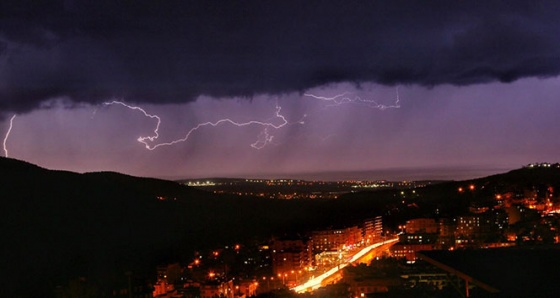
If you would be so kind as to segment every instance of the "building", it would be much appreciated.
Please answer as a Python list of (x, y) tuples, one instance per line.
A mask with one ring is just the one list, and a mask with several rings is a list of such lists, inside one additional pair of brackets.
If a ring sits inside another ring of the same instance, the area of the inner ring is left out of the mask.
[(358, 280), (352, 280), (348, 282), (349, 290), (352, 295), (352, 297), (359, 298), (365, 297), (369, 294), (380, 293), (384, 293), (388, 292), (390, 288), (400, 286), (402, 283), (400, 278), (384, 277), (386, 278), (379, 278), (364, 280), (356, 281)]
[(276, 275), (294, 271), (303, 270), (312, 265), (312, 256), (308, 242), (301, 239), (274, 239), (272, 242), (270, 247), (272, 251), (271, 255), (272, 257), (272, 266), (274, 274)]
[(338, 251), (346, 247), (358, 246), (362, 244), (363, 239), (362, 230), (356, 226), (352, 226), (352, 227), (340, 229), (331, 229), (316, 231), (312, 232), (311, 237), (312, 248), (314, 255), (322, 252), (329, 252)]
[(406, 234), (434, 234), (438, 233), (438, 225), (435, 219), (431, 218), (419, 218), (415, 219), (409, 220), (406, 223)]
[(257, 281), (252, 281), (246, 280), (248, 281), (242, 281), (237, 285), (235, 287), (235, 297), (243, 298), (244, 297), (252, 297), (257, 295), (257, 289), (259, 285)]
[(201, 285), (200, 292), (200, 298), (234, 298), (235, 293), (232, 280), (228, 281), (209, 281)]
[(454, 247), (455, 241), (455, 233), (456, 225), (454, 220), (447, 218), (443, 218), (438, 221), (439, 229), (437, 244), (438, 249), (448, 249)]
[(411, 263), (417, 260), (416, 252), (422, 250), (431, 250), (435, 249), (439, 234), (438, 235), (439, 226), (435, 219), (431, 218), (418, 218), (409, 220), (406, 223), (405, 230), (406, 232), (399, 235), (399, 242), (394, 245), (390, 248), (390, 251), (394, 257), (400, 258), (404, 258)]
[(459, 248), (464, 247), (476, 247), (483, 243), (490, 242), (494, 242), (497, 230), (494, 219), (489, 216), (481, 214), (480, 215), (458, 216), (456, 221), (457, 225), (455, 232), (455, 246)]
[(423, 285), (431, 286), (436, 288), (440, 290), (447, 286), (449, 282), (449, 277), (447, 273), (422, 272), (422, 273), (406, 274), (401, 276), (405, 281), (405, 285), (412, 288), (417, 287)]
[(382, 223), (382, 219), (381, 215), (371, 219), (368, 219), (364, 221), (363, 233), (363, 240), (365, 241), (366, 245), (374, 243), (381, 240), (382, 238), (383, 228)]
[(415, 254), (419, 251), (427, 251), (435, 249), (435, 244), (411, 244), (399, 242), (392, 246), (391, 245), (390, 251), (393, 257), (400, 258), (405, 258), (408, 263), (414, 263), (419, 257)]
[(361, 246), (363, 243), (363, 233), (362, 229), (357, 226), (353, 226), (344, 229), (344, 234), (346, 238), (343, 246), (350, 247), (350, 248), (358, 246)]

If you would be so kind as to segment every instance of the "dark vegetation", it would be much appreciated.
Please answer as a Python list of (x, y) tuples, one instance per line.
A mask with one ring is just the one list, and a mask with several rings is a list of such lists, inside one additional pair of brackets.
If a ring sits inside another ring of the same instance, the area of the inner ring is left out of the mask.
[[(3, 240), (0, 266), (2, 295), (17, 297), (46, 297), (54, 295), (54, 289), (78, 278), (85, 278), (102, 289), (111, 287), (113, 283), (127, 279), (126, 273), (131, 271), (135, 278), (153, 279), (156, 265), (186, 260), (192, 256), (194, 251), (238, 242), (284, 234), (303, 233), (315, 229), (359, 224), (366, 218), (382, 214), (390, 227), (406, 219), (432, 213), (434, 206), (440, 206), (444, 213), (462, 212), (472, 198), (457, 194), (456, 189), (465, 182), (454, 182), (437, 185), (405, 194), (405, 204), (399, 191), (349, 194), (337, 200), (278, 200), (216, 195), (184, 186), (174, 182), (147, 178), (140, 178), (109, 172), (80, 174), (69, 172), (48, 170), (14, 159), (0, 158), (1, 235)], [(480, 179), (476, 183), (487, 185), (489, 193), (501, 185), (529, 183), (528, 178), (547, 183), (560, 183), (558, 169), (547, 169), (555, 172), (532, 176), (523, 171)]]

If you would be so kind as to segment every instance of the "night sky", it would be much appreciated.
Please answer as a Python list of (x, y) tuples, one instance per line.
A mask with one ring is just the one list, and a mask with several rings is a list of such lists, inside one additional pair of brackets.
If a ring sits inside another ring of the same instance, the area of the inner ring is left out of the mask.
[[(52, 1), (45, 5), (30, 1), (1, 1), (0, 6), (0, 133), (7, 148), (2, 154), (50, 168), (82, 172), (108, 170), (135, 175), (172, 178), (207, 177), (294, 177), (332, 179), (353, 178), (388, 179), (366, 171), (385, 171), (385, 175), (404, 178), (415, 169), (417, 178), (434, 176), (425, 169), (438, 169), (449, 178), (461, 178), (516, 168), (531, 162), (560, 161), (560, 1), (112, 1)], [(184, 142), (166, 144), (186, 137), (189, 131), (208, 121), (218, 125), (205, 125), (193, 131)], [(145, 110), (134, 110), (119, 104), (106, 105), (116, 100)], [(15, 114), (9, 137), (4, 139)], [(140, 136), (148, 146), (138, 142)]]

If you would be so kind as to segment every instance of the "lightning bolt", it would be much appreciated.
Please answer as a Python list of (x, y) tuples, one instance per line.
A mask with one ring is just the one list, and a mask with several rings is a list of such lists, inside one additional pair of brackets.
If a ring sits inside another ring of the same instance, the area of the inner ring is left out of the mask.
[[(263, 130), (258, 136), (256, 141), (249, 145), (255, 149), (261, 149), (272, 143), (274, 136), (270, 134), (269, 129), (279, 129), (289, 124), (288, 120), (281, 113), (281, 107), (277, 104), (275, 109), (275, 113), (273, 117), (264, 121), (252, 120), (245, 122), (239, 122), (228, 118), (224, 118), (211, 123), (211, 121), (200, 123), (188, 130), (183, 137), (172, 141), (156, 143), (159, 136), (159, 130), (161, 123), (161, 119), (158, 115), (150, 114), (140, 107), (129, 105), (121, 101), (111, 101), (103, 104), (104, 106), (115, 105), (120, 105), (132, 110), (140, 111), (145, 117), (157, 120), (152, 136), (141, 136), (137, 138), (137, 141), (143, 144), (145, 148), (151, 151), (163, 146), (171, 146), (179, 143), (188, 141), (191, 135), (198, 130), (207, 126), (216, 127), (225, 124), (233, 125), (238, 127), (253, 126), (263, 126)], [(400, 108), (399, 92), (397, 86), (396, 91), (396, 100), (394, 104), (390, 105), (380, 104), (374, 100), (370, 99), (363, 99), (357, 96), (351, 97), (351, 93), (347, 92), (331, 97), (319, 96), (305, 92), (304, 96), (310, 97), (324, 101), (331, 102), (330, 106), (337, 106), (351, 103), (362, 104), (372, 108), (383, 110), (395, 108)], [(304, 114), (301, 120), (294, 123), (303, 125), (307, 114)], [(277, 118), (276, 125), (272, 120)]]
[(161, 118), (160, 117), (156, 115), (148, 114), (145, 110), (141, 108), (136, 106), (132, 106), (120, 101), (113, 101), (111, 102), (107, 102), (102, 105), (106, 105), (104, 106), (113, 105), (119, 105), (123, 106), (132, 110), (137, 110), (141, 112), (145, 116), (152, 119), (156, 119), (157, 123), (155, 128), (153, 132), (154, 134), (153, 136), (139, 137), (138, 136), (137, 141), (143, 144), (144, 144), (147, 149), (152, 150), (156, 148), (151, 148), (150, 143), (149, 145), (148, 141), (153, 142), (159, 137), (159, 133), (158, 133), (161, 122)]
[(399, 96), (398, 87), (396, 89), (396, 99), (394, 105), (388, 105), (380, 104), (376, 101), (372, 99), (363, 99), (357, 96), (351, 97), (351, 93), (347, 92), (342, 93), (331, 97), (318, 96), (310, 93), (305, 93), (304, 96), (310, 97), (316, 99), (323, 100), (321, 101), (333, 102), (328, 106), (339, 106), (343, 104), (349, 104), (351, 103), (362, 104), (375, 109), (383, 110), (395, 108), (400, 108), (400, 100)]
[(261, 149), (265, 147), (267, 145), (271, 143), (272, 143), (273, 137), (273, 136), (268, 133), (268, 127), (265, 127), (261, 133), (259, 135), (257, 141), (250, 145), (255, 149)]
[[(281, 107), (277, 105), (274, 117), (266, 121), (270, 121), (274, 118), (279, 119), (280, 123), (276, 124), (269, 122), (254, 120), (243, 122), (238, 122), (228, 118), (221, 119), (214, 122), (204, 122), (199, 124), (188, 130), (184, 137), (173, 141), (151, 144), (159, 138), (159, 133), (158, 133), (161, 122), (161, 118), (159, 116), (150, 114), (140, 107), (128, 105), (120, 101), (113, 101), (111, 102), (104, 103), (104, 105), (120, 105), (133, 110), (137, 110), (143, 113), (144, 116), (152, 119), (156, 119), (157, 123), (152, 136), (139, 137), (137, 141), (145, 145), (146, 149), (150, 150), (154, 150), (159, 147), (175, 145), (175, 144), (187, 141), (193, 133), (202, 128), (207, 126), (216, 127), (223, 124), (230, 124), (239, 127), (251, 126), (252, 125), (262, 126), (264, 129), (258, 137), (257, 141), (250, 145), (252, 148), (259, 149), (263, 148), (272, 142), (273, 136), (269, 134), (268, 129), (279, 129), (289, 124), (286, 118), (281, 113)], [(303, 121), (298, 122), (302, 125)]]
[(9, 155), (7, 147), (7, 141), (11, 132), (11, 131), (13, 127), (13, 121), (16, 117), (15, 113), (11, 118), (10, 120), (10, 124), (3, 141), (3, 148), (5, 153), (5, 157), (9, 157)]
[(258, 140), (250, 146), (256, 149), (262, 149), (272, 141), (272, 136), (269, 135), (267, 130), (268, 128), (279, 129), (289, 124), (284, 116), (280, 114), (281, 110), (281, 107), (277, 105), (275, 115), (274, 117), (280, 119), (281, 123), (276, 125), (270, 122), (265, 122), (261, 121), (253, 120), (246, 122), (237, 122), (231, 119), (227, 118), (221, 119), (215, 122), (207, 122), (201, 123), (190, 129), (183, 138), (175, 140), (170, 142), (162, 143), (155, 145), (147, 149), (151, 150), (155, 149), (161, 146), (168, 146), (187, 141), (191, 135), (193, 133), (199, 129), (206, 126), (210, 126), (215, 127), (220, 125), (226, 123), (239, 127), (243, 127), (253, 125), (263, 126), (264, 130), (261, 136), (265, 138), (262, 140)]

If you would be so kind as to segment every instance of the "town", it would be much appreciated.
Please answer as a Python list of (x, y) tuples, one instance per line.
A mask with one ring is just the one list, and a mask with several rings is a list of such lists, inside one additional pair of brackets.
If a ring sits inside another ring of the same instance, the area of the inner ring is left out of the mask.
[[(431, 258), (422, 256), (431, 251), (465, 251), (553, 245), (560, 243), (560, 197), (555, 185), (544, 183), (536, 185), (493, 184), (483, 179), (469, 183), (456, 182), (456, 198), (465, 198), (468, 203), (463, 210), (452, 216), (437, 206), (429, 216), (421, 214), (396, 224), (386, 224), (383, 217), (390, 212), (365, 220), (357, 225), (327, 228), (294, 235), (285, 235), (268, 239), (260, 239), (252, 243), (234, 243), (206, 252), (197, 252), (189, 263), (166, 264), (157, 268), (157, 280), (152, 287), (154, 297), (200, 297), (204, 298), (223, 297), (250, 297), (273, 293), (279, 296), (303, 294), (313, 297), (370, 297), (383, 293), (388, 297), (401, 297), (405, 295), (427, 294), (433, 296), (455, 294), (476, 293), (476, 287), (465, 282), (453, 282), (446, 271), (425, 261)], [(425, 186), (409, 182), (401, 184), (385, 182), (384, 187), (402, 187), (395, 191), (401, 195), (406, 206), (414, 210), (423, 199), (411, 199), (412, 195), (420, 193)], [(288, 180), (276, 181), (262, 180), (248, 183), (264, 183), (268, 185), (291, 185), (300, 186), (305, 182)], [(560, 168), (560, 164), (538, 163), (528, 165), (522, 170), (530, 174), (532, 169), (547, 168)]]
[(185, 185), (213, 192), (219, 194), (232, 194), (240, 196), (250, 196), (274, 199), (335, 199), (344, 194), (358, 191), (371, 190), (394, 189), (412, 189), (442, 182), (440, 181), (400, 181), (396, 182), (383, 180), (377, 181), (346, 180), (344, 181), (312, 181), (288, 179), (230, 179), (222, 178), (220, 179), (200, 179), (186, 180), (178, 181)]

